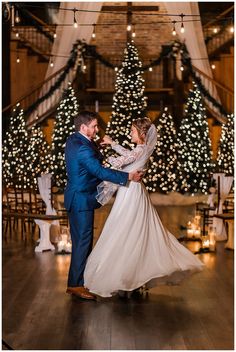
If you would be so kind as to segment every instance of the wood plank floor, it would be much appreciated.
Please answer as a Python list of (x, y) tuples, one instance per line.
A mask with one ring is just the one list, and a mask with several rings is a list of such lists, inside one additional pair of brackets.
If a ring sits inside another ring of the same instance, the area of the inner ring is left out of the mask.
[[(233, 350), (234, 346), (233, 272), (234, 252), (224, 249), (224, 243), (217, 243), (217, 253), (204, 254), (198, 255), (206, 265), (204, 272), (194, 275), (179, 286), (163, 286), (152, 289), (144, 296), (134, 296), (129, 299), (115, 297), (107, 299), (100, 299), (96, 302), (82, 300), (65, 294), (68, 268), (70, 259), (70, 255), (56, 255), (52, 252), (35, 253), (34, 249), (37, 232), (33, 239), (28, 236), (26, 241), (22, 241), (20, 234), (15, 233), (11, 239), (3, 240), (2, 263), (2, 278), (3, 282), (2, 291), (2, 335), (3, 341), (16, 350)], [(95, 241), (98, 236), (109, 211), (109, 207), (97, 210), (95, 224)], [(163, 222), (176, 214), (185, 213), (174, 207), (163, 209)], [(193, 251), (199, 246), (198, 241), (185, 244)], [(189, 214), (189, 208), (184, 210)], [(2, 349), (8, 349), (3, 345)]]

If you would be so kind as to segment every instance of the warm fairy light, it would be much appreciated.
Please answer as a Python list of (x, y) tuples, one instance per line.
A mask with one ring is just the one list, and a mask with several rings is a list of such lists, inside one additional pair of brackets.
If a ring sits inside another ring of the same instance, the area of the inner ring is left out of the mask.
[(213, 70), (216, 68), (215, 64), (212, 64), (211, 67)]
[(73, 10), (74, 12), (73, 24), (74, 28), (78, 28), (78, 24), (76, 20), (76, 9)]
[(176, 36), (176, 30), (175, 25), (176, 21), (171, 22), (173, 23), (172, 35), (175, 36)]
[(96, 38), (96, 31), (95, 30), (96, 26), (97, 25), (93, 24), (93, 30), (92, 37), (93, 39)]

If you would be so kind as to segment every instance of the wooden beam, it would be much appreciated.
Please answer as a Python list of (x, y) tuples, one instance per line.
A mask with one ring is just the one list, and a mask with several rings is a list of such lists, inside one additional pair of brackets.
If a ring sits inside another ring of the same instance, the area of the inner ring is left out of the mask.
[[(102, 11), (106, 11), (119, 12), (127, 12), (129, 10), (129, 6), (102, 6)], [(132, 6), (132, 12), (137, 12), (144, 11), (142, 12), (150, 11), (148, 12), (155, 11), (159, 11), (159, 6)]]

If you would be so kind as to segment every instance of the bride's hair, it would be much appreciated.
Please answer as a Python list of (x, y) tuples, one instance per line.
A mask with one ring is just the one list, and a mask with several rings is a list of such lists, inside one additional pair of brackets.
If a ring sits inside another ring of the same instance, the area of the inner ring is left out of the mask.
[(148, 131), (151, 126), (152, 123), (150, 119), (148, 118), (139, 118), (135, 120), (133, 120), (132, 125), (137, 129), (139, 137), (143, 138), (142, 137), (142, 135), (146, 135)]

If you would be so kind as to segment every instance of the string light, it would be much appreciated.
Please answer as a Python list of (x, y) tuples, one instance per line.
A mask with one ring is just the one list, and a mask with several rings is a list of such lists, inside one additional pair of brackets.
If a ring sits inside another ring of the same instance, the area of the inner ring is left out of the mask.
[(127, 26), (127, 31), (131, 31), (132, 27), (129, 23)]
[(97, 25), (93, 24), (93, 29), (92, 38), (95, 38), (96, 36), (96, 31), (95, 30), (96, 26)]
[(132, 36), (134, 39), (136, 36), (135, 29), (135, 25), (133, 25)]
[(183, 34), (185, 31), (184, 25), (183, 21), (184, 15), (182, 12), (180, 16), (181, 16), (181, 27), (180, 32)]
[(20, 63), (20, 59), (18, 51), (17, 54), (16, 63), (19, 64)]
[(53, 67), (54, 65), (54, 63), (52, 57), (50, 59), (50, 67)]
[(19, 14), (18, 10), (16, 9), (15, 21), (16, 23), (20, 23), (21, 20)]
[(85, 66), (87, 65), (83, 65), (83, 71), (85, 72), (87, 67)]
[(212, 64), (211, 67), (213, 70), (216, 68), (215, 64)]
[(175, 27), (176, 21), (171, 22), (173, 23), (173, 27), (172, 34), (174, 36), (176, 36), (176, 28)]
[(183, 71), (184, 71), (184, 68), (181, 64), (180, 70)]
[(230, 28), (230, 32), (233, 33), (234, 33), (234, 26), (231, 26)]
[(15, 34), (16, 38), (19, 38), (19, 33), (18, 30)]
[(115, 67), (114, 71), (115, 69), (116, 73), (118, 71), (118, 67)]
[(74, 15), (73, 24), (74, 28), (78, 28), (78, 24), (76, 20), (76, 9), (73, 9), (74, 13)]
[(56, 31), (53, 35), (54, 39), (58, 37), (57, 36)]
[(149, 71), (152, 72), (153, 70), (153, 68), (151, 67), (149, 67)]
[(217, 33), (218, 32), (218, 28), (214, 27), (216, 28), (213, 28), (213, 33)]

